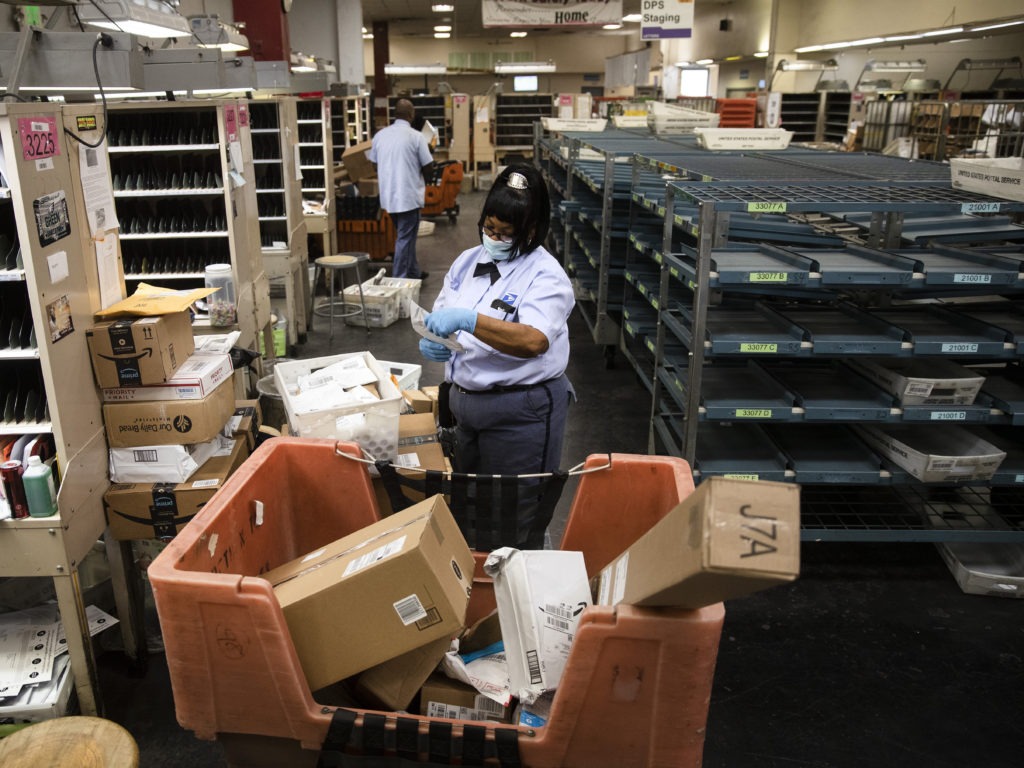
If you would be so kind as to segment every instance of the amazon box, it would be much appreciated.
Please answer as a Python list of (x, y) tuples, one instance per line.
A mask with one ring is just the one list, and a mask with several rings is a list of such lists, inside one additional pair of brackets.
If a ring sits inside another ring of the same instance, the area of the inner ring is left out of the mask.
[(118, 319), (98, 323), (86, 331), (86, 337), (91, 356), (94, 374), (98, 386), (103, 389), (165, 384), (195, 350), (189, 311), (181, 311), (163, 315)]
[(475, 566), (471, 551), (442, 497), (435, 496), (263, 574), (272, 585), (284, 615), (297, 654), (311, 690), (318, 689), (459, 632), (465, 619)]
[(225, 380), (204, 398), (197, 400), (179, 400), (109, 403), (102, 405), (109, 448), (128, 448), (155, 445), (201, 443), (211, 440), (222, 431), (235, 409), (234, 388), (229, 380)]
[(799, 572), (800, 525), (799, 488), (793, 484), (710, 477), (601, 572), (598, 577), (597, 605), (673, 606), (694, 609), (738, 597), (795, 579)]
[(176, 535), (198, 512), (220, 488), (231, 473), (250, 455), (246, 442), (244, 438), (234, 440), (230, 453), (209, 458), (185, 483), (123, 483), (111, 485), (104, 495), (107, 522), (116, 540), (169, 539)]
[(341, 161), (351, 181), (358, 183), (363, 179), (376, 176), (376, 166), (367, 156), (367, 152), (372, 148), (372, 141), (365, 141), (354, 145), (345, 149), (342, 155)]

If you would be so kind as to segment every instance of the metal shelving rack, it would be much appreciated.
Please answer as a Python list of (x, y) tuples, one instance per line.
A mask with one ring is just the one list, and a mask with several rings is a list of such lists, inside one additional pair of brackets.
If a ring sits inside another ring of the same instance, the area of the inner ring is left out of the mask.
[(554, 115), (553, 94), (502, 94), (495, 95), (493, 122), (493, 143), (497, 157), (512, 153), (530, 155), (533, 149), (534, 125), (543, 117), (550, 117)]
[[(803, 538), (818, 540), (1024, 540), (1018, 484), (1024, 477), (1024, 447), (1009, 429), (1021, 422), (1024, 391), (1016, 376), (1024, 342), (1024, 316), (1016, 305), (911, 305), (905, 308), (862, 308), (846, 300), (857, 291), (900, 296), (1020, 295), (1020, 250), (935, 247), (890, 251), (883, 246), (899, 238), (901, 219), (910, 215), (1001, 214), (1024, 211), (1024, 205), (954, 190), (947, 182), (919, 181), (885, 182), (852, 179), (828, 182), (666, 182), (663, 202), (664, 224), (655, 340), (650, 450), (663, 449), (688, 459), (698, 478), (716, 474), (802, 483), (804, 487)], [(983, 425), (1008, 447), (1008, 458), (992, 483), (924, 485), (874, 453), (854, 432), (853, 423), (926, 422), (938, 430), (949, 422)], [(975, 363), (1005, 362), (1011, 364), (973, 406), (903, 406), (846, 366), (864, 355), (898, 357), (928, 355)], [(837, 215), (853, 209), (873, 217), (871, 247), (808, 248), (734, 242), (730, 218), (753, 215), (765, 219), (823, 213)], [(657, 216), (642, 182), (633, 199)], [(680, 248), (680, 242), (692, 238), (693, 246)]]
[(300, 171), (302, 175), (302, 195), (304, 199), (322, 203), (322, 212), (305, 214), (308, 236), (317, 238), (316, 256), (329, 255), (337, 251), (337, 231), (334, 207), (333, 154), (329, 99), (300, 99), (296, 104)]
[(366, 94), (357, 95), (330, 97), (330, 114), (334, 165), (340, 164), (343, 152), (347, 148), (370, 139), (371, 123), (370, 96)]
[[(264, 331), (269, 321), (269, 289), (260, 254), (255, 184), (233, 184), (233, 174), (243, 181), (254, 169), (247, 103), (223, 99), (215, 103), (199, 101), (154, 104), (126, 103), (110, 104), (108, 142), (116, 211), (121, 225), (121, 244), (126, 282), (145, 281), (184, 287), (203, 283), (205, 266), (215, 263), (232, 264), (237, 296), (237, 329), (241, 331), (240, 347), (255, 348), (256, 333)], [(200, 321), (196, 323), (197, 333), (206, 330)]]
[(421, 119), (429, 121), (439, 133), (435, 153), (439, 152), (446, 153), (451, 138), (450, 127), (449, 108), (444, 95), (419, 95), (421, 96), (397, 97), (388, 97), (388, 122), (392, 122), (396, 102), (401, 98), (406, 98), (413, 103), (416, 111), (417, 122)]
[(293, 346), (305, 338), (307, 327), (306, 308), (311, 305), (308, 275), (308, 247), (306, 225), (302, 209), (301, 187), (297, 171), (298, 159), (298, 136), (296, 99), (291, 97), (277, 97), (272, 99), (250, 100), (249, 105), (254, 171), (263, 265), (270, 283), (272, 298), (281, 290), (287, 322), (287, 343)]

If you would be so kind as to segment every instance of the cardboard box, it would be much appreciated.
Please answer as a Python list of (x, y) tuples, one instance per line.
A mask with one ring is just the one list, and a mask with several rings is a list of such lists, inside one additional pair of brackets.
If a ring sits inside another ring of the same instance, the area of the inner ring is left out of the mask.
[(984, 377), (969, 369), (948, 360), (938, 359), (919, 359), (907, 361), (887, 361), (883, 364), (868, 360), (852, 360), (846, 363), (863, 376), (900, 399), (902, 405), (969, 405), (973, 403), (984, 382)]
[(315, 690), (458, 632), (464, 621), (473, 578), (474, 558), (442, 497), (433, 497), (262, 575), (274, 588), (311, 690)]
[(511, 707), (503, 706), (484, 695), (465, 683), (452, 679), (441, 673), (434, 673), (422, 684), (419, 713), (425, 716), (450, 719), (477, 721), (511, 722), (513, 711)]
[(508, 667), (511, 692), (527, 702), (532, 702), (545, 691), (556, 688), (565, 667), (580, 614), (592, 600), (583, 556), (580, 552), (552, 550), (540, 551), (523, 551), (506, 547), (490, 552), (484, 565), (484, 572), (492, 577)]
[(228, 477), (245, 459), (249, 454), (245, 440), (239, 439), (234, 441), (231, 453), (226, 456), (216, 456), (207, 461), (186, 483), (131, 483), (110, 485), (104, 496), (108, 524), (116, 540), (148, 539), (167, 539), (176, 535), (214, 495)]
[(376, 176), (376, 166), (367, 156), (367, 152), (372, 148), (372, 141), (366, 141), (351, 146), (345, 149), (342, 155), (341, 162), (348, 174), (350, 180), (357, 183), (362, 179)]
[(378, 178), (373, 178), (365, 178), (361, 179), (357, 182), (357, 186), (360, 196), (368, 197), (380, 195)]
[(188, 357), (163, 384), (102, 389), (102, 398), (104, 402), (138, 402), (162, 400), (193, 400), (205, 398), (222, 382), (231, 378), (233, 369), (229, 354), (213, 354), (197, 352)]
[(234, 437), (244, 437), (251, 453), (255, 449), (262, 423), (262, 414), (258, 400), (238, 400), (233, 414), (229, 419), (225, 427), (224, 434)]
[(451, 637), (444, 637), (368, 669), (359, 675), (355, 683), (355, 691), (359, 697), (374, 708), (388, 710), (406, 710), (428, 678), (437, 668), (451, 644)]
[(165, 383), (195, 350), (189, 313), (184, 311), (164, 315), (106, 321), (98, 323), (86, 331), (86, 338), (90, 351), (96, 383), (102, 389), (161, 384)]
[(156, 445), (131, 448), (112, 448), (109, 452), (109, 468), (111, 483), (181, 483), (187, 480), (210, 459), (217, 455), (229, 455), (233, 448), (233, 439), (218, 435), (213, 439), (203, 443), (180, 445)]
[(1006, 456), (1005, 452), (968, 430), (958, 426), (944, 425), (940, 431), (929, 425), (894, 424), (883, 427), (854, 426), (857, 433), (875, 450), (922, 482), (937, 482), (979, 480), (990, 480)]
[(598, 577), (597, 604), (604, 605), (672, 606), (694, 609), (738, 597), (796, 578), (799, 572), (800, 540), (799, 487), (793, 484), (710, 477), (601, 572)]
[(403, 390), (403, 398), (415, 414), (433, 414), (436, 401), (436, 399), (432, 400), (429, 396), (422, 391), (417, 389)]
[(208, 396), (200, 400), (177, 400), (103, 404), (103, 413), (109, 447), (116, 448), (174, 444), (189, 444), (209, 441), (222, 431), (235, 408), (234, 388), (229, 380), (219, 386)]
[[(394, 463), (400, 475), (413, 478), (422, 478), (424, 470), (451, 471), (438, 438), (436, 426), (432, 414), (401, 414), (399, 418), (399, 447)], [(392, 505), (380, 477), (374, 477), (372, 482), (380, 511), (382, 515), (392, 514)], [(405, 488), (405, 495), (414, 501), (419, 501), (424, 497), (411, 489)]]

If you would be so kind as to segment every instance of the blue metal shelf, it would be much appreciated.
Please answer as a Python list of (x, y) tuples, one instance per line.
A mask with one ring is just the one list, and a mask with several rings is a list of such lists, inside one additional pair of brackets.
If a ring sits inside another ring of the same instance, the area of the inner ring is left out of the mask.
[(895, 404), (892, 396), (867, 381), (845, 365), (822, 367), (766, 365), (765, 370), (785, 387), (794, 393), (796, 405), (802, 410), (804, 421), (887, 421), (892, 419)]
[(697, 449), (693, 469), (700, 479), (710, 476), (726, 476), (754, 480), (767, 480), (785, 482), (794, 482), (793, 474), (788, 472), (786, 457), (771, 440), (761, 426), (741, 423), (728, 425), (709, 423), (702, 426), (697, 435)]
[(888, 481), (883, 476), (881, 459), (843, 425), (803, 425), (798, 428), (767, 426), (765, 430), (768, 436), (786, 456), (788, 468), (795, 472), (795, 482), (803, 484), (838, 483), (844, 484), (875, 485)]

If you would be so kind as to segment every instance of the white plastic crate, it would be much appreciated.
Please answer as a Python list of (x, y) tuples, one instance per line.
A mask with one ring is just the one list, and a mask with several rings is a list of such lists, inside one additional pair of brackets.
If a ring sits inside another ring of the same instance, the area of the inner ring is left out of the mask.
[(698, 127), (718, 127), (720, 117), (717, 113), (705, 112), (684, 107), (650, 100), (647, 104), (647, 124), (652, 131), (659, 134), (692, 133)]
[(950, 158), (951, 182), (954, 187), (1014, 201), (1024, 201), (1024, 157), (982, 159)]
[(382, 278), (373, 278), (363, 283), (364, 287), (371, 286), (397, 287), (401, 289), (401, 294), (399, 298), (399, 317), (405, 319), (410, 318), (409, 301), (419, 304), (422, 279), (416, 278), (380, 277)]
[[(359, 326), (380, 328), (389, 326), (400, 318), (401, 288), (389, 286), (376, 286), (364, 284), (362, 290), (365, 312), (350, 315), (345, 318), (347, 324)], [(345, 303), (349, 306), (360, 306), (359, 286), (347, 286), (344, 291)]]
[[(398, 446), (398, 418), (402, 408), (402, 395), (389, 374), (368, 351), (279, 363), (274, 368), (275, 381), (283, 402), (292, 434), (304, 437), (331, 437), (343, 440), (353, 440), (375, 458), (397, 459)], [(354, 357), (361, 357), (377, 379), (376, 384), (381, 400), (373, 402), (339, 407), (301, 408), (296, 401), (299, 394), (299, 379), (333, 364)]]
[(782, 150), (788, 148), (794, 132), (779, 128), (725, 128), (695, 127), (694, 132), (701, 146), (710, 150)]
[(394, 376), (398, 383), (399, 388), (404, 391), (407, 390), (419, 389), (422, 369), (422, 365), (411, 363), (406, 363), (378, 360), (378, 363), (382, 369)]

